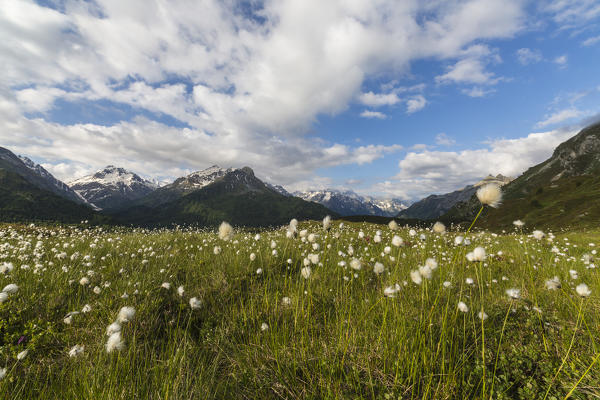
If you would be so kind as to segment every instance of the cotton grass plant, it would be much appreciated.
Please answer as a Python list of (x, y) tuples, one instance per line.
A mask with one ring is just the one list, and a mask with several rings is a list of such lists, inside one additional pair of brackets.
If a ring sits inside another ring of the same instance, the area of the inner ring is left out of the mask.
[[(36, 227), (9, 225), (0, 226), (0, 261), (14, 266), (0, 275), (0, 287), (7, 289), (0, 304), (0, 398), (172, 398), (285, 398), (462, 399), (565, 398), (592, 398), (599, 395), (600, 378), (596, 372), (600, 351), (597, 330), (600, 325), (599, 283), (593, 243), (599, 242), (600, 232), (559, 234), (546, 231), (541, 239), (518, 232), (500, 236), (483, 231), (474, 223), (468, 232), (410, 227), (329, 221), (293, 222), (286, 226), (257, 232), (239, 227), (214, 230), (179, 229), (167, 230), (116, 229), (106, 230), (77, 227)], [(70, 324), (62, 322), (66, 315), (73, 312)]]

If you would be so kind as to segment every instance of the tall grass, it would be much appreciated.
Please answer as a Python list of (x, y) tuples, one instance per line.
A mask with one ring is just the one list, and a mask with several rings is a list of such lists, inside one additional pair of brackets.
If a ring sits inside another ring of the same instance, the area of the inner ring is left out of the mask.
[[(412, 237), (407, 229), (392, 231), (381, 225), (351, 223), (325, 231), (317, 223), (302, 223), (299, 228), (317, 234), (318, 251), (306, 239), (286, 239), (284, 230), (263, 231), (258, 242), (253, 233), (238, 231), (232, 241), (221, 241), (213, 231), (106, 231), (69, 227), (57, 228), (3, 226), (0, 235), (0, 263), (11, 262), (15, 269), (0, 277), (0, 286), (15, 282), (21, 289), (0, 305), (0, 368), (7, 367), (6, 377), (0, 381), (0, 399), (150, 398), (155, 399), (291, 398), (438, 399), (590, 398), (600, 396), (600, 375), (597, 370), (600, 317), (600, 285), (590, 243), (600, 246), (600, 233), (567, 233), (539, 241), (520, 233), (500, 235), (478, 232), (469, 234), (470, 245), (454, 245), (455, 232), (440, 234), (420, 230)], [(138, 310), (133, 321), (123, 325), (124, 351), (106, 353), (106, 328), (125, 304)], [(427, 258), (435, 258), (440, 266), (418, 286), (410, 280), (410, 271), (424, 264)], [(308, 280), (299, 273), (309, 252), (320, 256)], [(478, 246), (484, 247), (488, 255), (482, 262), (469, 262), (464, 255)], [(581, 299), (573, 288), (584, 281), (593, 292), (589, 298)], [(71, 324), (62, 322), (68, 312), (81, 310), (88, 303), (92, 312), (75, 315)], [(558, 276), (563, 286), (554, 292), (545, 288), (545, 280)], [(71, 358), (67, 353), (74, 344), (86, 345), (83, 355)], [(393, 298), (384, 296), (384, 289), (397, 283), (401, 288)], [(521, 289), (521, 298), (512, 300), (504, 293), (509, 288)], [(187, 302), (192, 296), (202, 300), (202, 307), (193, 311)], [(397, 248), (391, 244), (393, 234), (403, 237), (405, 245)], [(382, 262), (386, 269), (380, 276), (373, 273), (374, 262)], [(353, 257), (362, 260), (361, 271), (348, 267)], [(463, 300), (470, 309), (465, 314), (456, 307)], [(19, 362), (15, 355), (28, 348), (28, 356)], [(91, 283), (85, 287), (78, 283), (86, 275)], [(182, 284), (186, 292), (181, 297), (175, 289)], [(578, 279), (572, 279), (568, 270), (577, 270)], [(489, 316), (484, 321), (477, 316), (483, 310)], [(376, 231), (381, 230), (381, 242), (375, 243)], [(221, 246), (222, 253), (214, 255), (214, 246)], [(161, 287), (163, 281), (172, 284), (168, 290)], [(291, 299), (289, 306), (283, 303), (284, 296)]]

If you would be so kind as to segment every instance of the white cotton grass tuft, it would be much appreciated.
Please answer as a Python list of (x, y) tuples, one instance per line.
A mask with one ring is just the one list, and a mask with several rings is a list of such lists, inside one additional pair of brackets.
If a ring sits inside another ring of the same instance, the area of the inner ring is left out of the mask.
[(591, 291), (588, 286), (584, 283), (580, 283), (576, 288), (576, 291), (579, 296), (584, 297), (582, 298), (588, 297), (591, 295)]
[(389, 229), (393, 231), (397, 230), (399, 228), (398, 224), (395, 220), (391, 220), (388, 224)]
[(83, 354), (84, 350), (84, 345), (76, 345), (72, 347), (69, 352), (69, 357), (75, 357), (80, 355)]
[(29, 351), (30, 350), (26, 349), (17, 354), (17, 360), (23, 360), (28, 354)]
[(461, 312), (465, 313), (469, 311), (469, 309), (468, 307), (464, 302), (460, 301), (457, 306), (457, 307)]
[(8, 294), (4, 292), (0, 292), (0, 304), (7, 300), (9, 296)]
[(5, 368), (0, 368), (0, 381), (4, 379), (7, 373), (7, 369)]
[(282, 298), (282, 305), (287, 306), (289, 306), (291, 304), (291, 300), (289, 296), (288, 298), (287, 296)]
[(392, 245), (396, 247), (399, 247), (403, 245), (404, 243), (403, 239), (399, 236), (395, 235), (392, 239)]
[(323, 224), (323, 229), (327, 231), (328, 230), (331, 228), (331, 218), (328, 214), (323, 220), (322, 222)]
[(373, 271), (376, 275), (379, 275), (384, 272), (385, 268), (383, 264), (379, 262), (376, 262), (374, 266)]
[(177, 292), (180, 297), (184, 297), (183, 296), (185, 292), (184, 288), (183, 286), (179, 286), (177, 289)]
[(519, 220), (515, 220), (514, 222), (513, 220), (513, 225), (517, 227), (518, 228), (520, 228), (524, 226), (526, 224), (523, 221)]
[(223, 221), (219, 227), (218, 231), (218, 235), (221, 240), (228, 241), (232, 239), (234, 235), (234, 230), (232, 226), (228, 223), (224, 221)]
[(361, 270), (362, 266), (361, 260), (354, 258), (350, 261), (350, 267), (355, 270)]
[(534, 230), (532, 233), (532, 237), (538, 240), (542, 240), (545, 235), (546, 234), (542, 231), (538, 230)]
[(476, 194), (480, 202), (484, 205), (488, 205), (494, 208), (498, 208), (501, 203), (502, 199), (502, 192), (499, 185), (491, 183), (485, 185), (481, 187), (477, 190)]
[(559, 278), (557, 277), (559, 276), (554, 276), (553, 278), (546, 281), (545, 284), (546, 288), (549, 290), (556, 290), (560, 288), (561, 288), (561, 283)]
[(520, 298), (520, 290), (515, 288), (510, 288), (512, 289), (507, 289), (506, 292), (507, 296), (515, 300)]
[(310, 266), (306, 266), (301, 269), (301, 274), (305, 279), (309, 279), (310, 276), (312, 271)]
[(164, 282), (161, 284), (161, 288), (163, 288), (167, 290), (170, 290), (171, 286), (169, 282)]
[(132, 320), (136, 313), (135, 308), (129, 306), (125, 306), (120, 309), (117, 319), (118, 322), (123, 323), (129, 322)]
[(478, 314), (479, 319), (482, 319), (480, 320), (485, 321), (488, 317), (488, 316), (484, 311), (480, 311)]
[(7, 294), (9, 295), (17, 293), (17, 292), (19, 289), (18, 285), (17, 285), (13, 283), (7, 285), (3, 288), (2, 292)]
[(83, 313), (87, 313), (91, 311), (92, 309), (90, 305), (89, 304), (85, 304), (81, 311)]
[(109, 337), (106, 344), (106, 349), (107, 353), (110, 353), (116, 350), (120, 351), (124, 348), (125, 344), (122, 338), (120, 330), (119, 332), (116, 332), (109, 336)]
[(122, 327), (120, 323), (118, 322), (114, 322), (108, 326), (106, 330), (106, 334), (107, 336), (111, 336), (113, 334), (122, 330)]
[(419, 270), (414, 270), (410, 272), (410, 277), (413, 282), (418, 285), (420, 285), (422, 282), (422, 276)]
[(195, 297), (191, 297), (189, 301), (190, 308), (193, 310), (198, 309), (202, 306), (202, 301)]
[(476, 247), (472, 252), (467, 253), (466, 257), (468, 261), (476, 262), (480, 262), (485, 260), (486, 256), (486, 252), (484, 248), (480, 247)]
[(432, 230), (435, 233), (441, 234), (446, 232), (446, 227), (442, 222), (438, 221), (433, 225)]
[(396, 293), (400, 291), (401, 290), (401, 286), (397, 283), (395, 285), (386, 287), (384, 290), (384, 295), (385, 297), (394, 298), (396, 297)]

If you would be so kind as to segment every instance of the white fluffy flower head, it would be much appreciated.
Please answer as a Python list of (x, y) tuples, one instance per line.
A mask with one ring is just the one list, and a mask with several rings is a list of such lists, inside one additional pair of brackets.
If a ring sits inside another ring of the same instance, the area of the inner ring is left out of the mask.
[(499, 185), (491, 183), (485, 185), (481, 187), (477, 190), (476, 194), (479, 200), (482, 204), (490, 206), (496, 208), (501, 204), (502, 198), (502, 192)]

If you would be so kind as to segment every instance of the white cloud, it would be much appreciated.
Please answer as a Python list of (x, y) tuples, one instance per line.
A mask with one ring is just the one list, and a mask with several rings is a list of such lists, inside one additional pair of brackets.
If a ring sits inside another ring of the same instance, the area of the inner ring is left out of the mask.
[(564, 109), (556, 112), (552, 114), (545, 116), (545, 119), (536, 123), (536, 128), (543, 128), (550, 125), (554, 125), (574, 118), (580, 117), (585, 114), (585, 113), (575, 108), (567, 108), (569, 109)]
[(418, 111), (422, 109), (426, 106), (427, 102), (423, 95), (416, 95), (406, 101), (407, 111), (408, 115)]
[(600, 42), (600, 34), (599, 36), (591, 37), (588, 38), (582, 42), (582, 45), (585, 46), (590, 46), (594, 45), (599, 42)]
[(446, 146), (450, 146), (456, 143), (456, 141), (444, 133), (440, 133), (435, 137), (435, 141), (437, 145)]
[(366, 106), (375, 107), (390, 105), (393, 105), (400, 102), (400, 98), (394, 93), (383, 94), (376, 94), (372, 92), (368, 92), (366, 93), (362, 93), (359, 97), (359, 101)]
[(576, 134), (578, 130), (554, 130), (540, 133), (532, 133), (525, 137), (516, 139), (500, 139), (492, 141), (488, 146), (484, 148), (454, 152), (431, 151), (409, 152), (399, 163), (400, 172), (389, 182), (374, 185), (372, 189), (388, 195), (409, 199), (418, 199), (433, 193), (445, 193), (459, 189), (469, 184), (473, 184), (488, 174), (500, 174), (516, 177), (530, 167), (547, 159), (552, 153), (556, 146)]
[(540, 50), (534, 49), (534, 50), (527, 48), (519, 48), (516, 53), (518, 61), (523, 65), (526, 65), (539, 62), (543, 59), (542, 55)]
[(562, 55), (557, 57), (552, 61), (555, 63), (561, 67), (561, 68), (565, 68), (568, 62), (568, 58), (567, 55)]
[(552, 15), (555, 22), (559, 25), (561, 29), (566, 29), (581, 28), (594, 20), (600, 16), (600, 4), (594, 0), (546, 0), (543, 6), (543, 10)]
[[(525, 26), (525, 4), (520, 0), (468, 0), (457, 2), (434, 2), (382, 0), (326, 1), (314, 0), (250, 3), (260, 18), (246, 18), (234, 1), (208, 0), (193, 3), (186, 0), (65, 2), (61, 13), (28, 0), (5, 0), (0, 10), (0, 38), (3, 72), (0, 76), (0, 136), (4, 143), (32, 156), (47, 159), (60, 176), (102, 166), (98, 160), (111, 160), (146, 175), (172, 176), (213, 163), (251, 165), (264, 175), (276, 177), (283, 183), (304, 179), (320, 167), (367, 160), (386, 154), (386, 148), (348, 148), (334, 144), (324, 145), (305, 136), (318, 116), (340, 114), (360, 95), (366, 78), (408, 75), (411, 63), (417, 60), (459, 60), (443, 80), (490, 85), (499, 79), (484, 67), (498, 58), (481, 41), (511, 37)], [(170, 116), (188, 124), (190, 129), (174, 128), (139, 118), (109, 126), (82, 124), (64, 126), (41, 119), (24, 119), (23, 113), (49, 111), (57, 99), (76, 102), (83, 100), (107, 100)], [(405, 88), (395, 88), (365, 100), (392, 105)], [(426, 104), (424, 97), (408, 95), (407, 111), (412, 113)], [(423, 89), (406, 89), (409, 94)]]
[(491, 63), (495, 63), (502, 62), (496, 50), (490, 50), (487, 46), (481, 45), (474, 45), (461, 52), (461, 59), (453, 65), (447, 67), (447, 72), (435, 78), (438, 83), (445, 84), (453, 83), (460, 84), (495, 85), (504, 78), (497, 76), (493, 73), (486, 70), (486, 66)]
[(385, 114), (381, 112), (368, 110), (365, 110), (361, 112), (360, 116), (364, 118), (368, 118), (385, 119), (387, 118), (386, 114)]
[(485, 89), (481, 87), (476, 86), (471, 88), (461, 90), (462, 93), (468, 95), (466, 96), (477, 98), (484, 97), (489, 94), (493, 93), (497, 90), (493, 89)]

